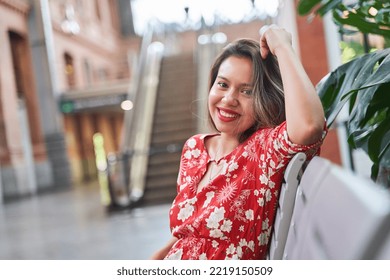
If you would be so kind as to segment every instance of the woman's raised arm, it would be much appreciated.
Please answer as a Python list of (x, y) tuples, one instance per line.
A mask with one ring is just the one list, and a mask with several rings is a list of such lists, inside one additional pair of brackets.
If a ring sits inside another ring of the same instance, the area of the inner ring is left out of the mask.
[(261, 55), (263, 59), (270, 53), (277, 57), (281, 73), (284, 88), (287, 130), (290, 140), (294, 143), (306, 145), (314, 143), (320, 139), (323, 131), (325, 121), (323, 108), (317, 93), (302, 65), (298, 57), (294, 51), (291, 44), (291, 35), (283, 29), (275, 25), (260, 29), (260, 41)]

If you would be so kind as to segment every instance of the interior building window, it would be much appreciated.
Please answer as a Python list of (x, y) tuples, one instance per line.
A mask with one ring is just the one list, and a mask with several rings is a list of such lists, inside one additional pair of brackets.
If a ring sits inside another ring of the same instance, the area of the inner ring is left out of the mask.
[(98, 69), (96, 75), (97, 73), (97, 79), (99, 82), (103, 82), (107, 81), (109, 74), (108, 70), (103, 68), (99, 68), (101, 69)]
[(64, 55), (65, 65), (65, 72), (67, 83), (69, 88), (73, 88), (76, 86), (75, 75), (74, 63), (73, 58), (69, 53), (65, 53)]
[(24, 54), (24, 47), (25, 41), (23, 37), (22, 37), (18, 34), (14, 32), (10, 31), (9, 34), (11, 48), (13, 67), (15, 80), (18, 98), (24, 98), (25, 91), (24, 84), (23, 69), (22, 67), (23, 63), (22, 58), (24, 57), (23, 52)]
[(91, 66), (88, 60), (86, 59), (84, 59), (84, 72), (86, 84), (88, 86), (92, 85), (92, 83), (93, 75)]

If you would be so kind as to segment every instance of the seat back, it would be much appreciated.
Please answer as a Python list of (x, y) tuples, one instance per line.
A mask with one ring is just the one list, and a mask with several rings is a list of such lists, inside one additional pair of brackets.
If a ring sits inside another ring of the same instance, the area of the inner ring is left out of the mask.
[(389, 243), (390, 217), (390, 196), (388, 190), (383, 189), (368, 179), (358, 177), (357, 175), (341, 168), (320, 157), (314, 157), (306, 169), (298, 188), (295, 206), (283, 255), (283, 259), (379, 259), (389, 255), (384, 246)]
[(281, 187), (277, 210), (274, 224), (273, 233), (271, 238), (268, 259), (277, 260), (282, 259), (289, 228), (294, 206), (296, 194), (302, 167), (306, 159), (306, 155), (303, 153), (298, 153), (292, 158), (287, 167), (284, 174), (284, 182)]

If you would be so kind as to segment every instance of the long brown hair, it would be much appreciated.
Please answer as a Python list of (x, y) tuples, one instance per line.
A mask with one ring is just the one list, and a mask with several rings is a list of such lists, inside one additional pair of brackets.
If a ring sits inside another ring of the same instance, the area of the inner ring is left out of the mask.
[[(249, 59), (252, 63), (252, 68), (253, 86), (252, 90), (253, 100), (253, 105), (255, 121), (254, 125), (240, 135), (240, 143), (246, 139), (257, 130), (264, 127), (274, 127), (285, 121), (285, 102), (281, 75), (276, 57), (271, 54), (268, 55), (266, 59), (262, 59), (260, 53), (260, 46), (257, 41), (250, 39), (239, 39), (227, 45), (215, 60), (211, 68), (209, 79), (209, 91), (210, 91), (217, 77), (220, 66), (228, 57), (232, 56)], [(209, 113), (209, 120), (213, 128), (216, 129), (216, 127)]]

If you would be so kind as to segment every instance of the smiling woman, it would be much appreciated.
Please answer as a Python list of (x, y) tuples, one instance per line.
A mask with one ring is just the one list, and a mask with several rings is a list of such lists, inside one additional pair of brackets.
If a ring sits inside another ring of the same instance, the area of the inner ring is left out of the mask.
[(170, 226), (173, 237), (167, 245), (153, 255), (151, 259), (264, 259), (267, 253), (270, 237), (272, 232), (278, 198), (284, 172), (290, 160), (297, 152), (304, 152), (309, 160), (317, 153), (325, 134), (323, 130), (325, 121), (321, 103), (299, 60), (292, 49), (290, 33), (276, 26), (264, 28), (259, 41), (248, 39), (239, 39), (227, 45), (216, 59), (210, 71), (208, 105), (210, 121), (216, 131), (212, 133), (195, 135), (188, 139), (183, 148), (177, 184), (177, 195), (170, 210)]
[[(208, 25), (214, 25), (217, 17), (219, 21), (235, 23), (245, 21), (254, 17), (260, 18), (264, 18), (268, 16), (273, 17), (277, 16), (279, 5), (279, 1), (260, 0), (246, 1), (224, 0), (170, 0), (161, 1), (159, 0), (131, 0), (134, 21), (134, 25), (136, 33), (141, 35), (150, 20), (155, 19), (163, 23), (168, 24), (175, 23), (181, 25), (185, 23), (188, 27), (195, 29), (199, 27), (199, 23), (203, 20)], [(187, 15), (184, 8), (188, 8), (188, 13)]]

